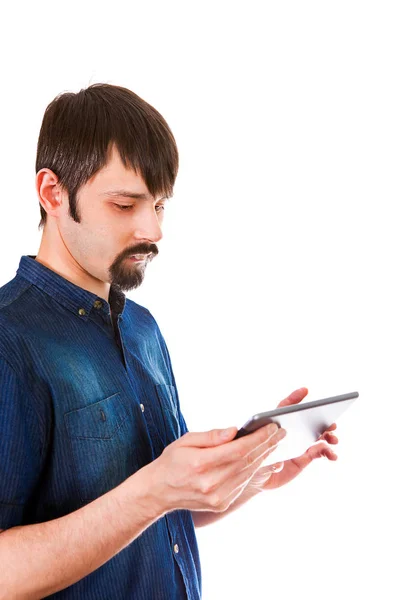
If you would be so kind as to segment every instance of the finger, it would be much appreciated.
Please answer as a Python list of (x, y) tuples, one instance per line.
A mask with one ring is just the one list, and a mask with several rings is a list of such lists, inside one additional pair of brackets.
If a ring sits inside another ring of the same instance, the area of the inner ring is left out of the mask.
[(274, 423), (271, 423), (250, 434), (222, 446), (212, 452), (210, 466), (215, 468), (218, 464), (235, 463), (241, 463), (245, 460), (245, 466), (250, 465), (273, 446), (274, 446), (285, 436), (286, 431)]
[(326, 429), (326, 431), (331, 431), (336, 429), (337, 427), (336, 423), (333, 423), (331, 426)]
[[(218, 496), (224, 504), (234, 501), (231, 499), (238, 497), (252, 477), (260, 468), (265, 457), (261, 457), (255, 462), (239, 472), (237, 472), (236, 465), (230, 465), (211, 475), (208, 481), (208, 492)], [(275, 465), (272, 465), (267, 468), (271, 475), (273, 474), (271, 467)], [(283, 469), (283, 463), (276, 463), (277, 469), (279, 464), (282, 464)], [(267, 471), (265, 471), (265, 475), (267, 475)]]
[(338, 457), (336, 453), (326, 444), (322, 442), (314, 445), (309, 448), (307, 452), (308, 452), (311, 459), (313, 460), (318, 458), (325, 457), (331, 460), (335, 461)]
[(319, 442), (310, 447), (304, 454), (292, 460), (292, 461), (300, 471), (310, 464), (313, 460), (318, 458), (325, 457), (331, 460), (335, 461), (338, 457), (334, 451), (327, 444), (323, 442)]
[[(227, 463), (239, 463), (244, 460), (249, 464), (270, 447), (276, 444), (284, 436), (286, 432), (280, 428), (274, 422), (258, 429), (254, 432), (236, 440), (233, 440), (217, 448), (210, 449), (204, 455), (202, 459), (208, 468), (214, 468), (219, 465), (223, 465)], [(251, 457), (247, 457), (251, 454)]]
[[(227, 497), (238, 496), (256, 472), (260, 474), (260, 478), (266, 480), (274, 474), (280, 472), (284, 468), (285, 464), (284, 462), (279, 462), (266, 466), (262, 467), (262, 464), (265, 457), (262, 456), (250, 466), (235, 475), (228, 467), (223, 473), (223, 478), (219, 479), (221, 481), (225, 480), (227, 482), (218, 488), (222, 497)], [(240, 493), (237, 492), (240, 488)]]
[(176, 442), (183, 446), (190, 446), (202, 448), (206, 448), (218, 446), (224, 444), (234, 438), (238, 430), (237, 427), (231, 427), (227, 429), (215, 429), (204, 432), (189, 432), (180, 437)]
[(278, 405), (278, 407), (282, 407), (295, 404), (301, 402), (308, 393), (308, 389), (304, 387), (298, 389), (291, 393), (288, 397), (281, 401)]
[(279, 443), (283, 438), (286, 434), (286, 430), (280, 428), (268, 441), (264, 443), (259, 445), (256, 449), (249, 453), (246, 458), (246, 465), (245, 463), (244, 468), (249, 465), (256, 461), (260, 458), (264, 459), (272, 453), (276, 448)]
[(328, 431), (326, 431), (320, 436), (319, 440), (324, 440), (330, 444), (336, 444), (339, 442), (338, 437)]

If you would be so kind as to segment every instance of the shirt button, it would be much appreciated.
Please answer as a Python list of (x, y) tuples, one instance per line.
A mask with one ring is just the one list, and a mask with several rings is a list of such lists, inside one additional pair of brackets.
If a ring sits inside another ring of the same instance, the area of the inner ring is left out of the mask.
[(93, 306), (98, 309), (102, 307), (102, 302), (99, 300), (97, 300), (95, 301)]
[(84, 308), (80, 308), (78, 312), (79, 312), (79, 315), (85, 315), (86, 313), (85, 309)]
[(144, 412), (145, 408), (143, 404), (140, 404), (140, 409), (141, 407), (142, 412)]
[(174, 547), (174, 552), (177, 553), (179, 552), (179, 548), (178, 544), (175, 544)]

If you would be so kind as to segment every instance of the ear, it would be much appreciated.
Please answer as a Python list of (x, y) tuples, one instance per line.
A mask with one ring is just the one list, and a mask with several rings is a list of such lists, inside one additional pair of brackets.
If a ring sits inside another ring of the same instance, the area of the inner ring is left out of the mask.
[(59, 213), (59, 209), (62, 204), (62, 193), (61, 188), (58, 182), (58, 178), (53, 171), (47, 168), (42, 168), (36, 175), (36, 189), (40, 203), (48, 215), (57, 217)]

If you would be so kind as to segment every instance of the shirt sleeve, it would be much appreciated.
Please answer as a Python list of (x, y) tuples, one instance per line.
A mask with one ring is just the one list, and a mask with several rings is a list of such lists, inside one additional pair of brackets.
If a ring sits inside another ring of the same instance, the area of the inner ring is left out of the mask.
[(189, 431), (185, 420), (182, 413), (179, 408), (179, 418), (181, 435), (183, 435)]
[(165, 342), (165, 349), (167, 354), (172, 383), (175, 388), (175, 393), (176, 393), (178, 413), (181, 436), (189, 431), (185, 420), (181, 411), (179, 397), (176, 383), (174, 374), (168, 349)]
[(24, 511), (28, 504), (33, 491), (38, 481), (41, 469), (41, 448), (43, 447), (37, 415), (33, 407), (34, 400), (29, 389), (6, 360), (0, 354), (0, 529), (5, 529), (22, 524), (24, 515)]

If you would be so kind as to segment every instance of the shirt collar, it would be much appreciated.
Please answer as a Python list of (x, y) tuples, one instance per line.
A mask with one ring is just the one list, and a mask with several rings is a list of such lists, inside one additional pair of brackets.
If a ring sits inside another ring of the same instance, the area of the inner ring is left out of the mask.
[(24, 278), (39, 288), (77, 316), (82, 319), (87, 320), (93, 308), (104, 316), (110, 316), (110, 309), (114, 315), (119, 315), (123, 313), (126, 303), (126, 299), (125, 295), (119, 287), (114, 284), (110, 285), (109, 303), (95, 294), (76, 285), (41, 263), (35, 260), (36, 255), (23, 255), (20, 260), (19, 266), (17, 270), (17, 275)]

